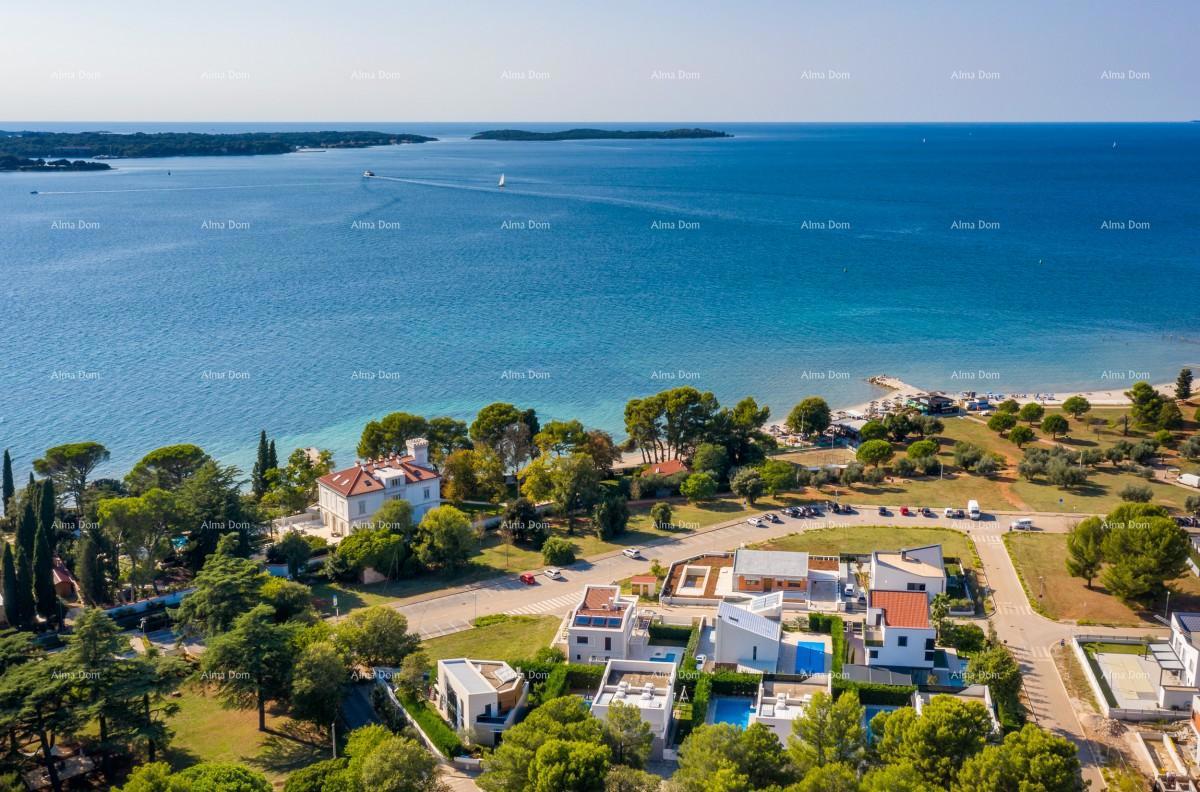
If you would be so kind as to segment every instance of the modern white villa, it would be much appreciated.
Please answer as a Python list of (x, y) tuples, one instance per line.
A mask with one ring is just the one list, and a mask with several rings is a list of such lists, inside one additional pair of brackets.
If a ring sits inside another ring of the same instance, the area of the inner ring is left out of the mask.
[(781, 618), (783, 603), (783, 592), (776, 593), (756, 598), (746, 605), (724, 601), (718, 606), (715, 623), (713, 659), (715, 663), (736, 665), (739, 669), (764, 672), (775, 672), (779, 660), (782, 632)]
[(407, 455), (398, 455), (357, 463), (352, 467), (328, 474), (318, 479), (318, 505), (323, 525), (335, 536), (344, 536), (359, 526), (371, 522), (375, 514), (386, 501), (401, 498), (411, 503), (413, 520), (418, 521), (430, 510), (441, 504), (441, 475), (430, 466), (427, 440), (419, 438), (406, 441)]
[(869, 588), (874, 590), (924, 592), (930, 601), (938, 594), (946, 591), (946, 580), (942, 545), (936, 544), (921, 547), (901, 550), (897, 552), (873, 552), (871, 559)]
[(635, 644), (645, 645), (648, 639), (644, 631), (635, 630), (637, 619), (637, 597), (622, 595), (618, 585), (587, 585), (582, 597), (567, 619), (567, 649), (569, 662), (596, 664), (602, 664), (614, 659), (628, 659)]
[(867, 654), (866, 665), (899, 668), (929, 669), (934, 667), (936, 633), (929, 619), (929, 600), (923, 591), (906, 591), (870, 590), (866, 620), (864, 624), (864, 642)]
[(598, 719), (605, 720), (614, 704), (621, 703), (636, 707), (641, 717), (650, 727), (653, 738), (651, 758), (660, 759), (669, 734), (675, 695), (676, 663), (635, 660), (609, 660), (600, 684), (593, 698), (591, 711)]
[(491, 746), (497, 744), (499, 733), (513, 725), (518, 713), (525, 705), (529, 686), (524, 677), (502, 661), (459, 659), (438, 660), (436, 678), (432, 699), (438, 710), (457, 732), (468, 735), (477, 744)]
[(832, 693), (831, 676), (827, 674), (819, 674), (802, 681), (794, 681), (765, 677), (759, 686), (753, 709), (750, 714), (749, 723), (760, 723), (772, 729), (785, 745), (792, 732), (793, 721), (800, 717), (816, 692)]

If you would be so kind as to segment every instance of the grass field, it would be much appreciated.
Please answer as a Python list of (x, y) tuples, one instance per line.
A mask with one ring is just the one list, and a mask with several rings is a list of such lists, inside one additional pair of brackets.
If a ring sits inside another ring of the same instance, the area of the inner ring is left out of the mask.
[(422, 642), (422, 647), (432, 660), (465, 657), (477, 659), (509, 661), (530, 658), (542, 647), (548, 646), (561, 620), (553, 616), (530, 616), (516, 615), (499, 622), (435, 638)]
[(817, 466), (833, 464), (844, 464), (854, 460), (854, 452), (850, 449), (840, 447), (836, 448), (824, 448), (804, 450), (789, 451), (773, 454), (771, 458), (787, 461), (806, 466)]
[[(1119, 626), (1162, 625), (1154, 620), (1151, 612), (1136, 610), (1108, 593), (1097, 578), (1091, 590), (1087, 588), (1084, 580), (1070, 576), (1065, 567), (1066, 534), (1011, 533), (1004, 536), (1006, 546), (1033, 606), (1052, 619)], [(1169, 583), (1172, 610), (1187, 611), (1200, 609), (1200, 579), (1188, 574)]]
[(760, 549), (805, 552), (816, 554), (869, 553), (875, 550), (898, 550), (932, 544), (941, 544), (944, 556), (957, 557), (969, 568), (978, 568), (974, 547), (966, 535), (953, 529), (929, 527), (865, 526), (847, 526), (811, 530), (778, 538), (755, 546)]
[(167, 721), (176, 734), (164, 758), (177, 770), (203, 761), (228, 762), (244, 765), (264, 773), (278, 788), (290, 772), (329, 756), (328, 737), (312, 732), (309, 727), (296, 724), (286, 717), (274, 717), (268, 709), (267, 725), (270, 732), (257, 731), (257, 710), (225, 709), (215, 695), (195, 683), (183, 687), (181, 698), (176, 700), (180, 710)]
[(1158, 481), (1150, 481), (1128, 472), (1119, 472), (1107, 464), (1092, 470), (1087, 485), (1081, 488), (1066, 490), (1043, 481), (1035, 482), (1018, 479), (1012, 483), (1012, 492), (1033, 511), (1050, 511), (1090, 513), (1107, 513), (1123, 502), (1117, 493), (1128, 484), (1150, 485), (1154, 493), (1153, 502), (1181, 511), (1188, 492), (1178, 487)]

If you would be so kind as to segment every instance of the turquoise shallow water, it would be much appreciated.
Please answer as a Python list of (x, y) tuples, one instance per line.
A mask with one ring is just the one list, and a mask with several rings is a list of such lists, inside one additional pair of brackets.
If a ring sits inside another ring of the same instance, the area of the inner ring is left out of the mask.
[[(22, 465), (52, 443), (88, 438), (105, 442), (121, 472), (145, 451), (169, 442), (195, 441), (230, 462), (248, 463), (260, 427), (283, 446), (322, 444), (347, 463), (364, 420), (395, 409), (468, 417), (493, 399), (534, 406), (545, 417), (576, 417), (618, 432), (626, 399), (683, 383), (713, 390), (724, 401), (752, 394), (781, 414), (801, 396), (816, 392), (842, 404), (871, 397), (865, 378), (884, 371), (930, 387), (1001, 390), (1126, 385), (1113, 372), (1170, 380), (1181, 363), (1200, 361), (1196, 281), (1200, 218), (1200, 125), (724, 125), (736, 138), (704, 141), (468, 142), (469, 133), (496, 126), (363, 123), (329, 126), (422, 132), (443, 138), (434, 144), (266, 157), (115, 161), (112, 173), (0, 175), (0, 285), (5, 333), (0, 341), (0, 440)], [(46, 128), (52, 125), (4, 122), (0, 129)], [(364, 168), (390, 178), (364, 181)]]

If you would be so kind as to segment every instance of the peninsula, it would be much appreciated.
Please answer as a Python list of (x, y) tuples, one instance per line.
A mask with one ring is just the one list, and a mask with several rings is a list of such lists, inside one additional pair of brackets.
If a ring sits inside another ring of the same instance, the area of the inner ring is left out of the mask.
[(31, 159), (10, 155), (0, 154), (0, 171), (34, 171), (43, 172), (108, 170), (112, 167), (104, 163), (81, 160), (72, 161), (65, 159), (49, 161), (42, 159)]
[(553, 141), (609, 139), (685, 139), (726, 138), (734, 136), (724, 132), (698, 128), (685, 128), (666, 130), (634, 130), (630, 131), (579, 128), (553, 132), (538, 132), (511, 129), (483, 131), (472, 136), (471, 140), (528, 141)]
[(418, 135), (368, 131), (258, 132), (252, 133), (220, 134), (168, 132), (158, 133), (115, 134), (102, 131), (72, 132), (0, 131), (0, 157), (8, 156), (30, 158), (55, 157), (85, 157), (95, 159), (191, 156), (228, 156), (290, 153), (303, 148), (362, 148), (376, 146), (431, 142), (437, 139)]

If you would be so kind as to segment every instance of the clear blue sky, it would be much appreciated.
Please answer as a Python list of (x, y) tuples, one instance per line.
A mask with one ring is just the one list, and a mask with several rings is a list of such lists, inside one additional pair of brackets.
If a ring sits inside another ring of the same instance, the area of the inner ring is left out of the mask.
[[(187, 3), (159, 0), (58, 0), (53, 3), (6, 3), (0, 74), (0, 120), (221, 121), (431, 120), (758, 121), (1186, 120), (1199, 117), (1200, 5), (1196, 0), (1141, 2), (1106, 0), (885, 0), (865, 2), (771, 2), (522, 0), (438, 2), (227, 0)], [(1135, 74), (1142, 79), (1103, 79), (1105, 72)]]

